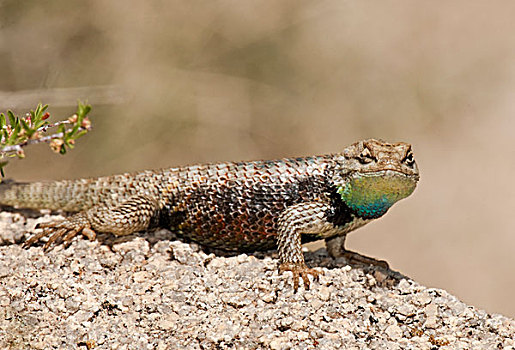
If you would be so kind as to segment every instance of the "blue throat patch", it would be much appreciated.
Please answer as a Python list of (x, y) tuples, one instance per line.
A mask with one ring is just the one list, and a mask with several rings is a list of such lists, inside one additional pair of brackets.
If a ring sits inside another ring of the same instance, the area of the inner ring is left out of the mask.
[(337, 191), (346, 205), (360, 217), (366, 219), (373, 219), (378, 218), (385, 214), (390, 207), (398, 201), (409, 196), (414, 191), (417, 181), (407, 176), (400, 174), (384, 175), (386, 174), (366, 174), (353, 177), (342, 186), (338, 187)]

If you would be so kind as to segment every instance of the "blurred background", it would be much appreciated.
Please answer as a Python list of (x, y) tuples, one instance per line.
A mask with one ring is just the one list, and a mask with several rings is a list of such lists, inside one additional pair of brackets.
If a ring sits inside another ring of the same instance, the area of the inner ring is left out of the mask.
[(64, 157), (53, 154), (45, 144), (26, 149), (27, 160), (10, 162), (6, 169), (7, 176), (19, 180), (43, 180), (93, 176), (201, 162), (256, 159), (333, 153), (362, 138), (412, 142), (422, 178), (414, 195), (394, 206), (386, 216), (350, 235), (347, 248), (389, 261), (391, 267), (426, 285), (446, 289), (464, 301), (489, 311), (515, 317), (515, 1), (457, 1), (449, 2), (342, 0), (298, 1), (167, 1), (72, 1), (68, 0), (32, 1), (0, 0), (0, 111), (11, 109), (21, 114), (41, 102), (49, 105), (53, 121), (74, 114), (77, 99), (93, 104), (91, 116), (94, 130), (77, 142), (77, 148)]

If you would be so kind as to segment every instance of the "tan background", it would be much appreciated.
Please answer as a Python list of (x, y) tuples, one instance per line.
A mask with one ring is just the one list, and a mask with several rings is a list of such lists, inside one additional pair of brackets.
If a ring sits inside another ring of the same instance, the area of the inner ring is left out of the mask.
[(491, 311), (515, 317), (515, 1), (458, 1), (450, 2), (406, 1), (132, 1), (0, 1), (0, 110), (11, 108), (22, 113), (40, 101), (51, 104), (54, 119), (71, 114), (77, 99), (87, 100), (94, 105), (92, 116), (94, 131), (78, 142), (78, 148), (64, 158), (53, 154), (43, 145), (27, 149), (27, 159), (22, 162), (13, 161), (6, 170), (8, 175), (18, 180), (52, 179), (90, 176), (198, 162), (281, 157), (335, 152), (358, 139), (372, 137), (413, 143), (422, 178), (413, 196), (397, 205), (382, 219), (352, 234), (348, 242), (351, 249), (388, 260), (392, 267), (429, 286), (447, 289), (463, 300)]

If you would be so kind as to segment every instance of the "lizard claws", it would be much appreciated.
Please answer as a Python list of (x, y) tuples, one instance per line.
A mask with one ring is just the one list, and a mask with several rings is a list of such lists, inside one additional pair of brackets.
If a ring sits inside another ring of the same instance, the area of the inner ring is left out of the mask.
[(36, 226), (36, 229), (41, 229), (42, 231), (31, 236), (28, 240), (24, 242), (23, 247), (27, 248), (31, 246), (42, 238), (48, 236), (49, 238), (47, 242), (43, 245), (44, 250), (48, 250), (55, 242), (61, 242), (67, 246), (76, 235), (80, 233), (92, 240), (96, 238), (95, 232), (90, 228), (77, 220), (63, 219), (65, 220), (53, 221), (45, 223), (41, 223)]
[(305, 289), (309, 291), (310, 283), (308, 275), (312, 275), (314, 280), (314, 281), (318, 281), (320, 275), (323, 275), (323, 272), (312, 268), (308, 268), (304, 263), (300, 264), (296, 263), (281, 263), (279, 269), (279, 273), (283, 273), (286, 271), (291, 271), (293, 275), (293, 282), (294, 292), (297, 292), (299, 285), (299, 279), (301, 278), (303, 281)]

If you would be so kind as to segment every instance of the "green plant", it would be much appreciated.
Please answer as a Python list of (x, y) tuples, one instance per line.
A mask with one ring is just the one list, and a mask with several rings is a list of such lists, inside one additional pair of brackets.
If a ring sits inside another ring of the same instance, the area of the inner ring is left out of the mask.
[[(0, 148), (0, 174), (4, 177), (4, 168), (8, 163), (5, 158), (19, 157), (20, 159), (26, 157), (23, 148), (29, 145), (45, 142), (49, 144), (52, 150), (57, 153), (64, 154), (70, 149), (74, 148), (75, 140), (82, 136), (91, 130), (91, 123), (87, 117), (91, 109), (90, 105), (79, 102), (76, 113), (65, 120), (49, 123), (50, 115), (47, 111), (48, 105), (38, 104), (35, 110), (31, 110), (25, 117), (16, 117), (13, 112), (9, 110), (5, 113), (0, 113), (0, 131), (1, 135)], [(48, 132), (54, 128), (57, 128), (57, 132), (52, 134)]]

